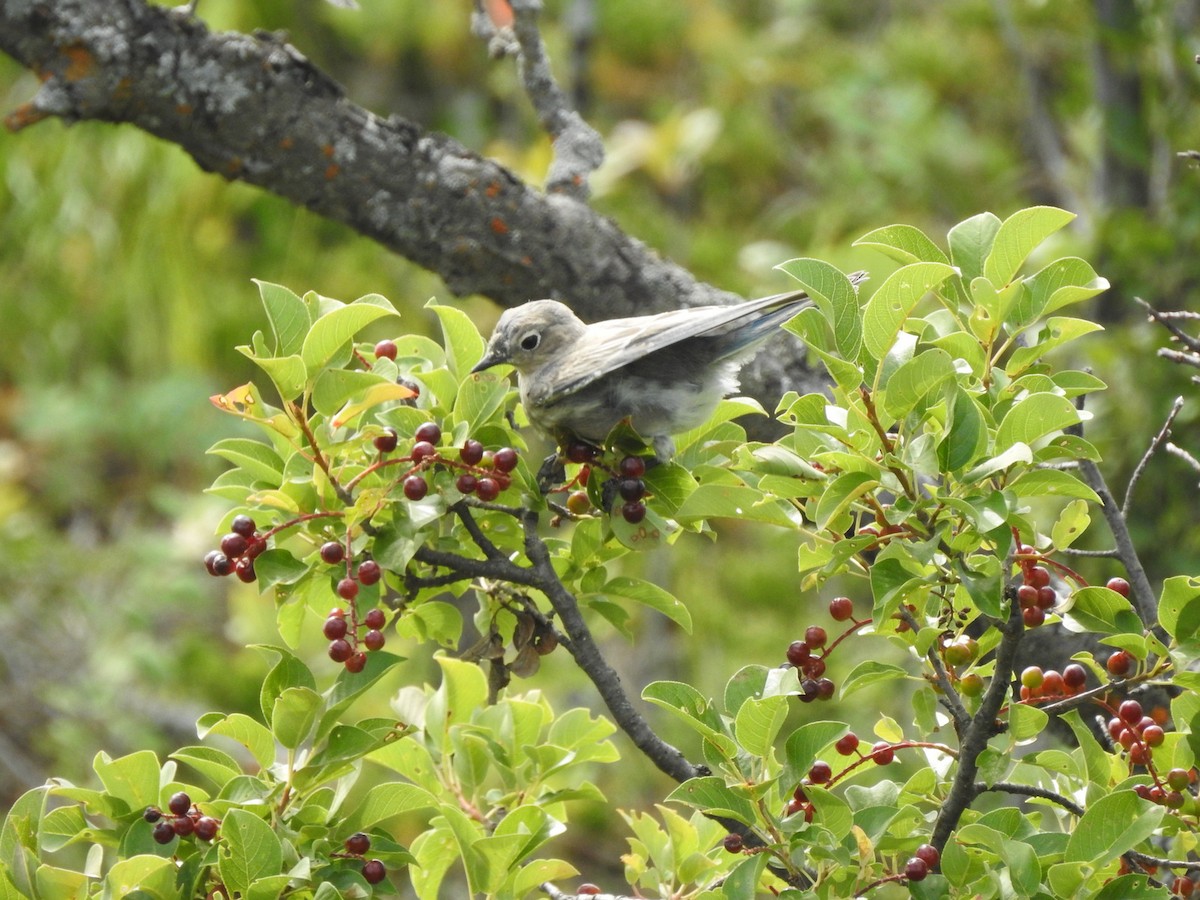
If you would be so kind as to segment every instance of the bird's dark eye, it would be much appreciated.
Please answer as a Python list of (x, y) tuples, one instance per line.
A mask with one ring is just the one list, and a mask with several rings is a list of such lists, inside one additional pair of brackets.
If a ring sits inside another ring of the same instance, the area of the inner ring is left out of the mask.
[(540, 341), (540, 335), (537, 333), (531, 333), (520, 340), (520, 347), (524, 350), (531, 351), (539, 345)]

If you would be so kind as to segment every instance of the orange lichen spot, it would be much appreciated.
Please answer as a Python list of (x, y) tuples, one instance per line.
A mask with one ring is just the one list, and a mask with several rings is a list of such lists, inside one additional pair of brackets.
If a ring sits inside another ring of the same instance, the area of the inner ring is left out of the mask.
[(67, 66), (63, 74), (67, 81), (78, 81), (90, 75), (95, 66), (95, 58), (89, 49), (80, 44), (71, 44), (62, 48), (62, 54), (67, 58)]
[(226, 174), (232, 177), (240, 174), (243, 168), (243, 163), (240, 157), (232, 157), (228, 162), (226, 166)]
[(511, 26), (513, 22), (513, 12), (507, 0), (489, 0), (487, 6), (489, 16), (497, 27), (504, 27)]
[(533, 262), (530, 256), (527, 255), (522, 257), (520, 261), (523, 265), (528, 266), (532, 266)]
[(500, 184), (496, 181), (489, 182), (489, 184), (485, 192), (488, 198), (495, 198), (500, 193), (501, 189)]
[(134, 84), (132, 78), (126, 77), (122, 77), (118, 82), (114, 91), (114, 98), (120, 100), (125, 100), (132, 96)]
[(490, 223), (491, 230), (498, 235), (502, 235), (508, 233), (509, 229), (506, 223), (500, 217), (493, 217)]
[(332, 158), (335, 152), (335, 149), (332, 144), (327, 144), (322, 147), (322, 152), (326, 158)]
[(26, 102), (20, 105), (7, 115), (4, 120), (5, 127), (12, 132), (16, 132), (51, 116), (47, 113), (38, 109), (31, 103)]
[(285, 150), (289, 150), (293, 148), (295, 144), (294, 138), (290, 137), (285, 137), (279, 141), (279, 148)]
[(193, 105), (186, 103), (180, 103), (176, 105), (175, 110), (178, 115), (185, 116), (191, 115), (193, 111)]
[(324, 174), (325, 180), (332, 180), (340, 173), (340, 167), (337, 163), (332, 163), (327, 166)]

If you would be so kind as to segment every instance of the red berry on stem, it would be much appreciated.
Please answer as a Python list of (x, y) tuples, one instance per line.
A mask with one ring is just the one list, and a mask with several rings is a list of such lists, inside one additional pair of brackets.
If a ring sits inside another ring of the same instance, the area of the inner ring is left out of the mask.
[(621, 476), (627, 478), (641, 478), (644, 474), (646, 470), (645, 462), (643, 458), (639, 456), (625, 456), (618, 465), (618, 471)]
[(390, 427), (385, 427), (385, 433), (374, 438), (373, 443), (374, 447), (382, 453), (389, 453), (395, 450), (398, 444), (398, 435), (395, 429)]
[(376, 343), (373, 350), (375, 358), (386, 358), (391, 360), (395, 360), (397, 355), (398, 349), (394, 341), (385, 339)]
[(1064, 691), (1065, 683), (1061, 674), (1055, 670), (1048, 670), (1045, 674), (1041, 690), (1043, 694), (1050, 696), (1061, 695)]
[(414, 440), (417, 442), (425, 442), (431, 445), (435, 445), (440, 441), (442, 434), (441, 428), (435, 423), (428, 422), (421, 425), (414, 434)]
[(330, 541), (325, 543), (321, 546), (319, 551), (321, 559), (327, 564), (334, 565), (343, 561), (345, 554), (344, 546), (339, 541)]
[(599, 451), (593, 446), (585, 442), (575, 441), (568, 445), (566, 452), (567, 459), (571, 462), (580, 464), (589, 463), (595, 460), (599, 455)]
[(424, 478), (419, 475), (413, 474), (406, 477), (403, 482), (403, 491), (406, 498), (411, 501), (418, 501), (424, 498), (428, 492), (428, 485)]
[(847, 756), (853, 755), (856, 751), (860, 742), (859, 738), (855, 733), (851, 732), (845, 735), (836, 742), (835, 747), (837, 751), (840, 755)]
[(1039, 593), (1039, 589), (1029, 584), (1022, 584), (1016, 589), (1016, 594), (1019, 604), (1022, 609), (1027, 609), (1037, 605)]
[(346, 662), (354, 653), (353, 649), (349, 643), (343, 639), (338, 639), (331, 642), (328, 649), (328, 654), (331, 659), (336, 662)]
[(490, 502), (495, 500), (499, 496), (500, 490), (500, 486), (497, 480), (491, 477), (485, 477), (478, 479), (475, 492), (477, 497), (484, 502)]
[(871, 755), (873, 760), (879, 765), (888, 765), (894, 760), (895, 752), (891, 744), (885, 741), (881, 741), (873, 745)]
[(829, 782), (832, 777), (832, 770), (829, 764), (823, 761), (819, 760), (812, 764), (808, 773), (809, 781), (814, 784), (824, 784)]
[(257, 528), (255, 521), (250, 517), (241, 513), (233, 519), (230, 525), (230, 530), (243, 536), (248, 538), (252, 536)]
[(368, 650), (376, 651), (382, 648), (385, 643), (385, 637), (380, 630), (372, 629), (367, 632), (364, 636), (363, 641)]
[(456, 487), (461, 493), (466, 494), (474, 493), (477, 487), (478, 481), (476, 477), (469, 473), (462, 473), (456, 480)]
[(518, 456), (517, 451), (511, 448), (506, 447), (496, 451), (494, 458), (494, 464), (497, 471), (504, 473), (512, 472), (516, 467), (518, 463)]
[(1183, 791), (1188, 788), (1190, 781), (1187, 770), (1180, 768), (1173, 768), (1167, 773), (1166, 780), (1169, 787), (1176, 791)]
[(1129, 725), (1138, 725), (1143, 717), (1143, 710), (1141, 705), (1138, 701), (1130, 699), (1122, 702), (1118, 709), (1118, 715), (1121, 720)]
[(231, 532), (223, 537), (220, 543), (220, 551), (230, 557), (236, 558), (243, 555), (249, 545), (249, 541), (247, 537), (235, 532)]
[(814, 679), (819, 679), (826, 672), (826, 664), (823, 658), (811, 657), (804, 665), (804, 671), (807, 676)]
[(1109, 656), (1106, 662), (1106, 667), (1110, 674), (1118, 678), (1124, 678), (1133, 673), (1135, 665), (1134, 657), (1126, 651), (1122, 650), (1118, 650)]
[(832, 599), (829, 605), (829, 613), (832, 619), (839, 622), (846, 621), (853, 617), (853, 601), (848, 597), (843, 596)]
[(169, 820), (161, 820), (155, 824), (152, 830), (152, 836), (156, 843), (165, 845), (169, 843), (175, 838), (176, 834), (171, 821)]
[(726, 851), (730, 853), (739, 853), (743, 848), (743, 840), (740, 834), (734, 833), (728, 833), (723, 840), (723, 846)]
[(827, 678), (819, 678), (817, 681), (817, 699), (822, 700), (828, 700), (832, 698), (835, 692), (835, 685), (833, 681)]
[(350, 577), (344, 577), (338, 581), (336, 589), (338, 596), (345, 600), (351, 600), (355, 598), (359, 591), (359, 583)]
[(477, 465), (483, 457), (484, 449), (482, 443), (474, 439), (467, 439), (460, 450), (459, 455), (461, 461), (469, 465)]
[(379, 608), (375, 608), (370, 610), (365, 614), (364, 623), (369, 629), (382, 629), (386, 621), (386, 614), (384, 610)]
[(622, 498), (628, 501), (636, 501), (641, 499), (645, 494), (645, 486), (643, 481), (639, 478), (623, 478), (618, 480), (617, 486), (618, 492)]
[(916, 851), (914, 856), (925, 861), (930, 868), (936, 866), (940, 860), (940, 853), (935, 847), (929, 844), (922, 844)]
[(172, 820), (171, 826), (177, 836), (186, 837), (192, 834), (195, 828), (195, 823), (188, 815), (181, 815)]
[(1046, 586), (1038, 589), (1038, 596), (1035, 604), (1042, 610), (1047, 610), (1052, 608), (1057, 604), (1058, 600), (1056, 591), (1052, 587)]
[(214, 839), (217, 834), (219, 826), (219, 822), (214, 818), (207, 816), (202, 816), (195, 821), (195, 835), (199, 840), (206, 841), (210, 841)]
[(339, 607), (334, 607), (328, 612), (328, 617), (344, 617), (346, 614), (344, 610)]
[(345, 660), (344, 665), (348, 672), (357, 674), (364, 669), (367, 661), (366, 652), (358, 651)]
[(1045, 612), (1040, 608), (1036, 606), (1032, 608), (1023, 610), (1022, 616), (1024, 623), (1027, 628), (1035, 628), (1045, 623)]
[(379, 581), (382, 575), (382, 568), (376, 561), (368, 559), (363, 561), (358, 567), (356, 575), (358, 580), (362, 585), (367, 586), (373, 585)]
[(825, 646), (827, 639), (827, 634), (824, 628), (815, 625), (807, 627), (804, 640), (810, 648), (816, 649)]
[(323, 628), (323, 634), (328, 640), (335, 641), (346, 636), (348, 629), (348, 625), (344, 617), (330, 617), (326, 619)]
[(256, 575), (253, 558), (243, 557), (236, 562), (235, 567), (235, 573), (240, 580), (245, 583), (253, 583), (256, 579)]
[[(150, 806), (152, 807), (147, 807), (143, 814), (143, 819), (150, 824), (158, 821), (162, 818), (162, 812), (156, 807)], [(1186, 780), (1186, 771), (1184, 774)]]
[(1115, 577), (1107, 580), (1106, 587), (1118, 593), (1127, 598), (1129, 597), (1131, 588), (1129, 583), (1125, 578)]
[(377, 859), (373, 859), (364, 863), (362, 869), (362, 877), (370, 884), (377, 884), (384, 880), (386, 876), (386, 868), (382, 862)]
[(786, 655), (789, 662), (794, 666), (798, 668), (802, 667), (807, 663), (811, 656), (811, 648), (803, 641), (796, 640), (792, 642), (788, 647)]
[(925, 879), (928, 875), (929, 867), (926, 861), (918, 857), (913, 857), (906, 862), (905, 871), (905, 877), (910, 881), (920, 881)]
[(210, 558), (206, 555), (206, 566), (213, 575), (220, 576), (226, 576), (230, 574), (234, 571), (235, 565), (233, 561), (227, 556), (219, 551), (210, 551), (216, 555)]
[(1050, 579), (1050, 573), (1044, 566), (1033, 566), (1025, 573), (1025, 583), (1037, 588), (1048, 586)]
[(192, 803), (190, 796), (185, 792), (180, 791), (172, 795), (168, 802), (168, 810), (177, 816), (183, 816), (187, 814), (191, 807)]
[(1079, 691), (1086, 684), (1087, 678), (1087, 671), (1082, 665), (1073, 663), (1065, 667), (1062, 674), (1063, 680), (1066, 687), (1073, 692)]
[(418, 463), (436, 456), (437, 452), (433, 444), (427, 441), (417, 441), (414, 445), (410, 455), (414, 463)]
[(369, 851), (371, 844), (369, 836), (362, 832), (356, 832), (346, 839), (344, 845), (347, 852), (354, 855), (362, 855)]
[(621, 514), (624, 520), (630, 524), (639, 524), (646, 516), (647, 508), (643, 501), (638, 500), (636, 501), (627, 501), (621, 508)]
[(1165, 732), (1159, 725), (1150, 725), (1142, 730), (1142, 741), (1151, 748), (1156, 748), (1162, 745), (1165, 739)]

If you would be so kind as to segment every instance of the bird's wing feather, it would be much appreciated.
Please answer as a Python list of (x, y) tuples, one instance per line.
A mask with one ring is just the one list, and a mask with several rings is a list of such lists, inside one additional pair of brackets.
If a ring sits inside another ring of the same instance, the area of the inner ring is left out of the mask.
[(647, 355), (684, 340), (715, 332), (777, 306), (781, 308), (808, 297), (804, 291), (796, 290), (726, 307), (672, 311), (655, 315), (603, 321), (590, 326), (581, 340), (563, 360), (569, 371), (558, 365), (553, 371), (544, 371), (535, 390), (539, 404), (549, 405), (580, 390), (600, 378)]

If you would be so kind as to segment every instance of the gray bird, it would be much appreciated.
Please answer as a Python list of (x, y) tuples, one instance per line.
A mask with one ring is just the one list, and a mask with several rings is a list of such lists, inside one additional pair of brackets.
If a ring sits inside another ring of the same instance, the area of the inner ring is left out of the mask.
[(797, 290), (731, 306), (705, 306), (585, 324), (564, 303), (540, 299), (503, 312), (482, 358), (472, 373), (506, 362), (517, 368), (519, 393), (530, 422), (565, 446), (574, 437), (600, 446), (614, 426), (627, 417), (638, 434), (652, 441), (656, 456), (665, 460), (675, 452), (671, 436), (703, 424), (712, 414), (721, 398), (737, 389), (737, 373), (759, 343), (811, 302), (805, 292)]

